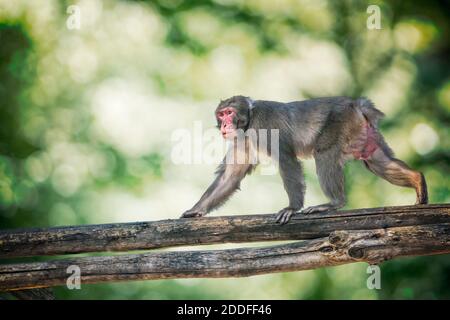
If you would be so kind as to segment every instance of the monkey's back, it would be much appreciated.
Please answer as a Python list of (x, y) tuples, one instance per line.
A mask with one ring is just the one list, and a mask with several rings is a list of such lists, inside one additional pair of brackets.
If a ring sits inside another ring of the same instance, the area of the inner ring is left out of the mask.
[(363, 133), (367, 113), (369, 117), (374, 118), (373, 125), (376, 129), (377, 116), (381, 117), (382, 113), (373, 107), (372, 103), (365, 98), (354, 99), (342, 96), (343, 97), (327, 97), (284, 103), (260, 100), (254, 102), (254, 121), (252, 126), (256, 129), (262, 128), (267, 129), (280, 129), (281, 145), (294, 145), (294, 152), (300, 157), (310, 157), (314, 152), (334, 147), (344, 149), (364, 138)]

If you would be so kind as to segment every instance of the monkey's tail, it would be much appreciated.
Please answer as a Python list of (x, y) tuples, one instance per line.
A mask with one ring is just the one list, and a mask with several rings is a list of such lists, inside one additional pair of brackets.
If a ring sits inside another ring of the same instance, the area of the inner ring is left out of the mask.
[(366, 98), (362, 97), (355, 100), (353, 105), (362, 112), (362, 113), (374, 127), (377, 127), (379, 120), (383, 118), (384, 117), (384, 113), (376, 108), (375, 107), (372, 101)]

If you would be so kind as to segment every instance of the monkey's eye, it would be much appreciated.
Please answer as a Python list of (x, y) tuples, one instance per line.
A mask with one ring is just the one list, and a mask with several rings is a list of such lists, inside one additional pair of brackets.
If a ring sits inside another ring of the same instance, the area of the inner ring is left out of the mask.
[(218, 117), (223, 117), (223, 112), (219, 112), (217, 113)]
[(233, 112), (230, 110), (228, 110), (227, 113), (227, 115), (231, 115)]

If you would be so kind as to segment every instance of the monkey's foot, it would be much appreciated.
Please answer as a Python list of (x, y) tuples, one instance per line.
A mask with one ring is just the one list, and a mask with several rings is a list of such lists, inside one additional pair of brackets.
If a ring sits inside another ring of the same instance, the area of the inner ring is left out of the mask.
[(336, 210), (344, 206), (342, 205), (323, 204), (321, 205), (311, 206), (307, 208), (303, 209), (301, 213), (306, 214), (321, 212), (332, 210)]
[(421, 194), (417, 196), (416, 199), (415, 205), (424, 204), (428, 204), (428, 195), (426, 194)]
[(279, 211), (276, 217), (276, 222), (282, 224), (286, 224), (291, 218), (299, 209), (288, 207), (285, 208)]
[(201, 217), (207, 214), (205, 213), (207, 212), (196, 210), (191, 209), (186, 211), (182, 214), (181, 218), (188, 218)]

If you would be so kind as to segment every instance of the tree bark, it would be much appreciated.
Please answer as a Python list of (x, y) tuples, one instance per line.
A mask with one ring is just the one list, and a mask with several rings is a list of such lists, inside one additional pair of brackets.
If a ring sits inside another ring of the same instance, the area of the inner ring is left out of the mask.
[(0, 291), (19, 290), (62, 285), (66, 284), (68, 276), (67, 268), (72, 265), (79, 266), (81, 273), (81, 284), (111, 281), (211, 277), (241, 277), (267, 273), (295, 271), (362, 261), (374, 264), (390, 259), (403, 256), (441, 254), (450, 252), (450, 222), (420, 226), (391, 227), (386, 229), (333, 231), (326, 237), (269, 247), (232, 249), (228, 250), (159, 252), (140, 254), (78, 258), (44, 262), (0, 265)]
[(320, 238), (329, 236), (334, 230), (368, 230), (393, 227), (450, 223), (450, 204), (435, 204), (433, 205), (407, 206), (376, 208), (331, 212), (307, 215), (297, 214), (286, 226), (275, 223), (274, 214), (255, 215), (166, 220), (160, 221), (60, 227), (55, 228), (0, 231), (0, 258), (109, 251), (122, 251), (170, 247), (188, 245), (283, 240), (299, 240)]

